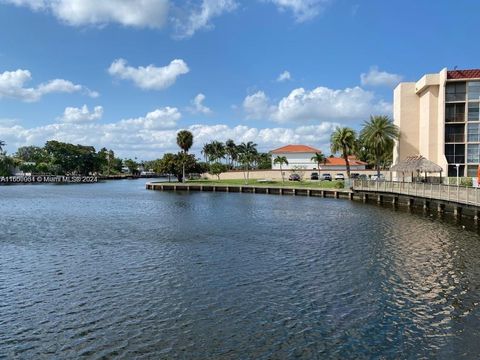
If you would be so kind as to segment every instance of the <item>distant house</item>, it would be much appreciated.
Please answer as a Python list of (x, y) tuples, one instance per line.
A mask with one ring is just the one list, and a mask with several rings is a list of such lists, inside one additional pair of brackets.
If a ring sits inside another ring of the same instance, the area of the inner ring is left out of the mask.
[[(346, 170), (346, 163), (343, 157), (328, 157), (325, 165), (321, 164), (321, 170)], [(358, 160), (355, 156), (348, 156), (351, 171), (360, 170), (365, 170), (368, 163)]]
[(321, 153), (321, 150), (305, 145), (287, 145), (271, 151), (272, 155), (272, 169), (280, 169), (279, 165), (274, 163), (274, 159), (278, 156), (282, 156), (287, 157), (288, 165), (282, 165), (282, 169), (288, 170), (296, 168), (301, 167), (307, 170), (317, 169), (317, 164), (310, 159), (317, 153)]

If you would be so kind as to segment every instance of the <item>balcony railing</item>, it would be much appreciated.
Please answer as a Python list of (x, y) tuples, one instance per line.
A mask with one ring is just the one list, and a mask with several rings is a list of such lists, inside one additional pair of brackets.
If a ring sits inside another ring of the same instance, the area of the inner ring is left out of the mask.
[(445, 142), (464, 142), (465, 140), (465, 135), (463, 134), (446, 134), (445, 137)]
[(461, 114), (449, 115), (447, 114), (445, 117), (445, 121), (450, 123), (451, 122), (465, 122), (465, 113), (459, 113)]
[(480, 189), (476, 188), (460, 186), (445, 185), (443, 184), (395, 182), (385, 181), (366, 180), (354, 179), (353, 182), (353, 189), (357, 191), (365, 191), (383, 193), (388, 193), (413, 196), (430, 199), (449, 201), (463, 204), (467, 204), (476, 206), (480, 206)]
[(446, 100), (447, 102), (452, 101), (465, 101), (466, 97), (466, 93), (447, 93), (446, 96)]

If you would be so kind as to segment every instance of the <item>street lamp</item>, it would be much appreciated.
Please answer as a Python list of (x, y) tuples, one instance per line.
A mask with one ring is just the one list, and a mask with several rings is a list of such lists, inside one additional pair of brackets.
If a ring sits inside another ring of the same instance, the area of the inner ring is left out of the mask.
[(459, 186), (459, 170), (460, 164), (455, 164), (456, 168), (457, 176), (457, 186)]

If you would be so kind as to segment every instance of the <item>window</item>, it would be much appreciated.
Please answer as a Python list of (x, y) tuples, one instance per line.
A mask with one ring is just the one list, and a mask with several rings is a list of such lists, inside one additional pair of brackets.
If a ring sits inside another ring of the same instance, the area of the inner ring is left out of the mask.
[[(448, 168), (448, 176), (451, 177), (456, 177), (457, 175), (457, 167), (454, 165), (449, 165)], [(464, 175), (465, 166), (464, 165), (460, 165), (458, 169), (458, 175), (461, 177), (465, 176)]]
[(465, 161), (465, 145), (463, 144), (446, 144), (445, 147), (445, 154), (448, 163), (464, 163)]
[(446, 104), (445, 113), (445, 121), (448, 122), (464, 122), (465, 120), (465, 105), (464, 103), (460, 103), (458, 104)]
[(478, 121), (480, 120), (479, 115), (479, 107), (480, 103), (470, 102), (469, 101), (468, 108), (468, 121)]
[[(464, 142), (464, 130), (465, 128), (463, 124), (459, 125), (455, 124), (447, 124), (445, 128), (445, 142)], [(476, 125), (478, 124), (474, 124), (472, 125)]]
[(470, 177), (477, 177), (477, 173), (478, 165), (469, 165), (467, 168), (467, 176)]
[(468, 99), (471, 100), (480, 100), (480, 81), (470, 81), (472, 82), (468, 82)]
[(447, 83), (446, 88), (446, 101), (465, 101), (466, 89), (466, 83), (464, 82), (450, 82), (452, 83)]
[(480, 163), (480, 144), (468, 144), (467, 149), (467, 162), (470, 163)]
[(471, 124), (468, 124), (468, 129), (467, 127), (468, 133), (468, 142), (480, 142), (480, 123), (475, 123)]

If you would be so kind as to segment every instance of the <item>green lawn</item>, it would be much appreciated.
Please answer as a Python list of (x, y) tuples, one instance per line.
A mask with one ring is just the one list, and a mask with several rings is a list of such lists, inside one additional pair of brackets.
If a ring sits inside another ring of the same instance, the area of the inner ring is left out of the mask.
[[(343, 188), (343, 181), (312, 181), (308, 180), (302, 181), (290, 181), (286, 180), (283, 185), (281, 180), (277, 181), (259, 181), (256, 179), (249, 179), (248, 185), (262, 186), (271, 187), (288, 187), (311, 188), (327, 189), (338, 188)], [(237, 179), (233, 180), (191, 180), (186, 183), (193, 184), (220, 185), (245, 185), (245, 181), (242, 179)]]

